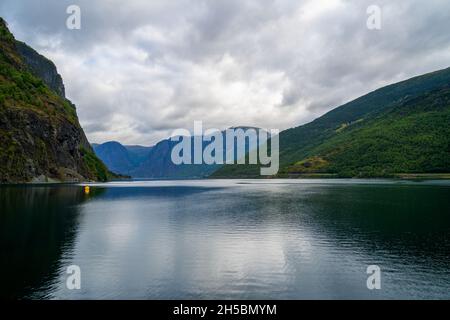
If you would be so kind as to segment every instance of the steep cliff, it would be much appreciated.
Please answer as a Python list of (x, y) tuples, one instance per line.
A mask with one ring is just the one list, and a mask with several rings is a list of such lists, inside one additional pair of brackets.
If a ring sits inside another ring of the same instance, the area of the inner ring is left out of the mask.
[(0, 182), (4, 183), (11, 182), (77, 181), (94, 180), (107, 180), (110, 174), (105, 166), (95, 155), (79, 123), (74, 105), (64, 97), (64, 87), (61, 77), (57, 72), (53, 63), (24, 44), (15, 40), (14, 36), (10, 32), (5, 21), (0, 17), (0, 177)]
[(65, 89), (62, 78), (58, 72), (54, 63), (38, 53), (33, 49), (24, 43), (16, 40), (16, 48), (22, 59), (26, 64), (29, 68), (30, 72), (37, 77), (44, 81), (45, 84), (62, 98), (65, 98)]

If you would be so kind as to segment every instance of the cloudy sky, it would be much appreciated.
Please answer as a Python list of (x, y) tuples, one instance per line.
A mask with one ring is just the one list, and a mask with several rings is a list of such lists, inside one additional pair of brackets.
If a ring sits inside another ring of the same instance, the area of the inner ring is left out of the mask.
[[(167, 136), (176, 128), (191, 128), (194, 120), (202, 120), (206, 127), (220, 128), (242, 125), (284, 129), (305, 123), (341, 104), (384, 85), (424, 73), (450, 66), (450, 1), (446, 0), (362, 0), (169, 0), (41, 0), (0, 0), (0, 15), (6, 19), (15, 35), (55, 62), (64, 79), (67, 95), (77, 106), (79, 118), (91, 142), (120, 141), (124, 143), (150, 145)], [(66, 25), (66, 7), (76, 3), (81, 9), (81, 30), (67, 30)], [(369, 5), (378, 5), (382, 11), (381, 30), (369, 30), (366, 25)]]

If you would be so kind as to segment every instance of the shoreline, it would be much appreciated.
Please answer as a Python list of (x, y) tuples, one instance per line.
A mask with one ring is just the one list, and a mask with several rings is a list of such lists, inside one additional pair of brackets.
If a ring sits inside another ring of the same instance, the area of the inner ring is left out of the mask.
[(39, 186), (66, 185), (99, 184), (97, 183), (105, 184), (109, 182), (117, 182), (152, 181), (171, 181), (194, 180), (251, 180), (255, 179), (266, 180), (287, 180), (318, 179), (340, 180), (344, 179), (363, 180), (374, 180), (385, 179), (405, 181), (415, 181), (438, 180), (450, 180), (450, 173), (435, 174), (425, 173), (402, 173), (400, 174), (394, 174), (393, 176), (375, 177), (340, 177), (334, 174), (307, 174), (291, 175), (279, 177), (266, 177), (256, 176), (234, 177), (216, 177), (194, 178), (158, 178), (152, 179), (153, 178), (144, 179), (146, 178), (114, 179), (107, 181), (54, 181), (56, 180), (45, 182), (42, 181), (38, 182), (8, 182), (0, 183), (0, 187), (5, 186)]

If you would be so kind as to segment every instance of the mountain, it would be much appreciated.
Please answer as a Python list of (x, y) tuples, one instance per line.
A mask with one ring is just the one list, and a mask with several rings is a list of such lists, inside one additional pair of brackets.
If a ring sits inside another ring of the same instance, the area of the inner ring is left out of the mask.
[[(203, 178), (207, 177), (220, 168), (220, 164), (215, 165), (199, 164), (185, 164), (177, 165), (173, 163), (171, 157), (172, 149), (179, 143), (170, 139), (166, 139), (159, 142), (154, 147), (130, 146), (122, 145), (118, 142), (109, 142), (102, 144), (94, 144), (92, 145), (96, 154), (107, 166), (111, 171), (131, 176), (135, 178), (160, 179), (174, 179)], [(227, 150), (226, 148), (222, 151), (225, 159), (226, 154), (232, 151), (234, 152), (233, 158), (236, 159), (238, 146), (233, 150)], [(257, 133), (260, 128), (244, 127), (234, 127), (233, 129), (242, 129), (244, 133), (249, 129), (254, 129)], [(244, 153), (250, 150), (248, 141), (246, 141)], [(205, 148), (210, 142), (203, 142), (202, 148)], [(191, 146), (194, 147), (194, 137), (191, 137)], [(225, 131), (221, 133), (225, 141), (226, 136)], [(191, 157), (193, 160), (193, 148), (191, 151)]]
[(129, 175), (130, 173), (135, 167), (140, 165), (147, 158), (150, 151), (152, 147), (134, 146), (124, 146), (118, 142), (113, 141), (100, 144), (92, 144), (93, 149), (96, 154), (105, 164), (111, 171), (125, 175)]
[(126, 174), (132, 169), (133, 165), (129, 154), (126, 148), (119, 143), (112, 141), (114, 142), (109, 142), (99, 145), (92, 145), (95, 153), (103, 162), (107, 166), (109, 170), (122, 174)]
[(199, 178), (203, 178), (208, 176), (218, 169), (218, 165), (194, 164), (186, 164), (176, 165), (172, 162), (171, 155), (173, 147), (179, 143), (170, 140), (169, 138), (161, 141), (154, 146), (147, 157), (143, 162), (130, 172), (130, 176), (138, 178), (165, 179), (174, 179)]
[(141, 146), (137, 145), (126, 145), (125, 147), (127, 150), (131, 158), (134, 165), (138, 165), (144, 161), (147, 158), (152, 147)]
[[(322, 173), (343, 177), (383, 177), (406, 173), (450, 173), (450, 105), (449, 101), (450, 79), (450, 68), (420, 76), (385, 87), (368, 94), (337, 108), (308, 124), (280, 132), (280, 177)], [(259, 172), (258, 166), (225, 166), (213, 174), (214, 177), (257, 177)]]
[(22, 42), (17, 41), (8, 29), (6, 22), (0, 18), (0, 182), (4, 183), (15, 182), (75, 181), (98, 180), (104, 181), (112, 175), (104, 165), (95, 155), (79, 123), (75, 107), (64, 95), (64, 84), (53, 63)]
[(123, 145), (118, 142), (107, 142), (103, 144), (93, 144), (92, 146), (96, 154), (106, 165), (111, 171), (130, 176), (134, 178), (162, 179), (177, 178), (198, 178), (207, 177), (218, 168), (218, 166), (198, 165), (175, 165), (171, 160), (171, 156), (172, 148), (178, 143), (166, 138), (152, 147), (134, 146), (129, 146)]

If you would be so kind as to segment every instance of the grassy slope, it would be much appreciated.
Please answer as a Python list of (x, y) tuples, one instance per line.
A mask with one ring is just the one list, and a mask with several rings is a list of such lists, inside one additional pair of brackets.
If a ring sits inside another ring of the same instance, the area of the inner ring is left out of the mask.
[[(291, 174), (332, 173), (342, 176), (387, 176), (397, 172), (450, 172), (448, 141), (442, 136), (448, 136), (448, 111), (445, 100), (449, 92), (439, 89), (448, 88), (450, 81), (450, 69), (445, 69), (408, 80), (382, 88), (333, 110), (325, 115), (306, 125), (284, 131), (280, 135), (280, 160), (281, 166), (280, 175)], [(213, 177), (250, 177), (259, 175), (259, 168), (255, 166), (235, 166), (225, 166), (215, 173)], [(436, 105), (433, 111), (428, 110), (429, 105)]]

